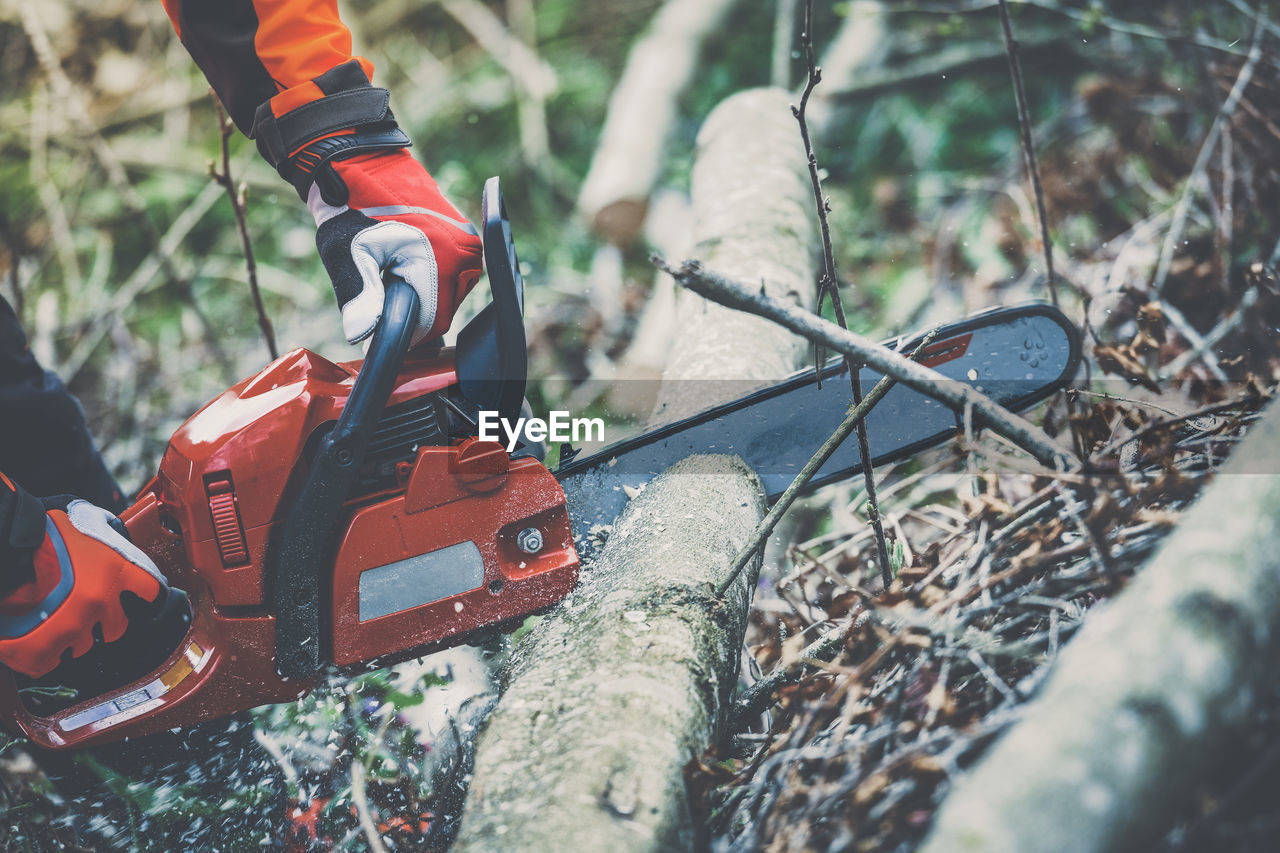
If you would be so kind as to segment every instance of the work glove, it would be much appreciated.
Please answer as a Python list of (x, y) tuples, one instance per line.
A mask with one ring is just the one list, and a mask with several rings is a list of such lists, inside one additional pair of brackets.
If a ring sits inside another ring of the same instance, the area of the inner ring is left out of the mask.
[(418, 292), (420, 308), (411, 343), (436, 339), (448, 329), (457, 307), (479, 278), (483, 246), (476, 230), (444, 196), (426, 170), (404, 148), (411, 144), (390, 113), (388, 92), (371, 86), (358, 63), (352, 61), (329, 71), (314, 81), (325, 96), (275, 117), (270, 101), (258, 109), (253, 130), (260, 152), (291, 183), (306, 202), (317, 224), (317, 248), (335, 289), (346, 339), (354, 345), (372, 334), (380, 318), (384, 295), (383, 274), (401, 277)]
[[(121, 638), (129, 624), (123, 597), (128, 594), (148, 603), (156, 603), (169, 588), (152, 560), (125, 537), (123, 522), (106, 510), (70, 496), (36, 500), (0, 475), (0, 488), (10, 500), (9, 555), (29, 555), (31, 577), (0, 599), (0, 661), (13, 670), (35, 678), (48, 674), (62, 662), (65, 653), (74, 658), (88, 653), (97, 638), (109, 644)], [(25, 566), (4, 566), (6, 572), (21, 571)]]

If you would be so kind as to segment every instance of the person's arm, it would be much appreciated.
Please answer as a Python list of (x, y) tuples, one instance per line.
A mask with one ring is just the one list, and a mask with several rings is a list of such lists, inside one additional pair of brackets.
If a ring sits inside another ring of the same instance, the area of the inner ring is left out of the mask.
[(374, 76), (370, 61), (353, 55), (351, 34), (339, 18), (336, 0), (164, 0), (164, 7), (182, 43), (196, 61), (240, 130), (250, 136), (258, 109), (267, 103), (277, 117), (327, 95), (317, 79), (339, 66), (354, 61), (368, 82)]
[(180, 37), (240, 129), (256, 141), (260, 153), (297, 191), (316, 219), (318, 249), (338, 296), (345, 335), (353, 344), (371, 335), (381, 313), (384, 271), (403, 277), (419, 293), (421, 311), (413, 342), (435, 338), (447, 330), (456, 307), (480, 277), (482, 244), (476, 231), (440, 191), (423, 167), (404, 150), (411, 143), (390, 110), (388, 92), (371, 84), (372, 64), (352, 54), (351, 35), (339, 18), (334, 0), (166, 0), (164, 5)]

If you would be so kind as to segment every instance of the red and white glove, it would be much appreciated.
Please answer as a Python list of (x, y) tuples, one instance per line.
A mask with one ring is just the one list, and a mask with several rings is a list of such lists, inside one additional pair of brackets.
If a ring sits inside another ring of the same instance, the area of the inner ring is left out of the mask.
[(28, 540), (35, 546), (8, 551), (12, 560), (20, 553), (29, 566), (5, 566), (7, 572), (27, 571), (31, 577), (0, 598), (0, 663), (34, 678), (46, 675), (58, 666), (66, 653), (77, 658), (91, 650), (97, 637), (108, 644), (121, 638), (129, 624), (121, 596), (128, 594), (154, 604), (169, 587), (151, 559), (121, 534), (122, 524), (113, 514), (88, 502), (64, 496), (36, 501), (0, 474), (0, 496), (14, 508), (10, 516), (10, 542)]
[(270, 100), (259, 107), (252, 133), (262, 154), (306, 201), (317, 223), (317, 247), (337, 293), (346, 339), (355, 344), (371, 335), (382, 313), (384, 273), (401, 277), (416, 290), (421, 310), (411, 343), (437, 338), (447, 330), (457, 307), (479, 278), (482, 262), (482, 242), (476, 230), (444, 196), (426, 170), (404, 150), (410, 143), (390, 112), (388, 92), (372, 86), (355, 60), (336, 67), (312, 81), (323, 96), (276, 117)]
[(447, 330), (458, 306), (480, 277), (482, 249), (479, 233), (445, 197), (425, 169), (406, 151), (396, 150), (360, 155), (331, 164), (336, 176), (347, 187), (347, 203), (339, 207), (328, 203), (315, 183), (309, 191), (308, 205), (317, 223), (317, 247), (337, 294), (345, 336), (353, 345), (371, 335), (382, 313), (384, 272), (401, 278), (414, 288), (419, 297), (419, 317), (411, 343), (437, 338)]

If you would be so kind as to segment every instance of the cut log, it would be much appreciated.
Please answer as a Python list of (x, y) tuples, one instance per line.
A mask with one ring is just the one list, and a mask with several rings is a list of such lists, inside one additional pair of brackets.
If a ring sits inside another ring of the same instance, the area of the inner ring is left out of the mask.
[[(718, 720), (729, 708), (758, 560), (719, 601), (712, 592), (764, 513), (759, 480), (737, 457), (701, 456), (683, 460), (654, 480), (627, 506), (594, 564), (584, 570), (580, 587), (515, 649), (499, 703), (478, 742), (474, 776), (456, 850), (483, 851), (517, 847), (524, 851), (689, 849), (698, 839), (682, 768), (712, 742)], [(741, 93), (718, 107), (702, 129), (692, 185), (698, 254), (760, 282), (778, 297), (811, 304), (815, 239), (804, 158), (784, 91), (773, 89)], [(685, 297), (658, 410), (666, 418), (714, 403), (718, 388), (735, 395), (740, 384), (706, 379), (772, 381), (793, 371), (806, 348), (768, 322)]]
[(1143, 850), (1182, 813), (1195, 785), (1214, 766), (1266, 680), (1275, 677), (1275, 655), (1280, 637), (1280, 479), (1275, 448), (1280, 447), (1280, 407), (1273, 404), (1189, 513), (1132, 584), (1090, 618), (1057, 661), (1040, 697), (969, 775), (961, 777), (943, 802), (934, 828), (923, 849), (926, 853)]
[(596, 232), (617, 245), (627, 245), (636, 238), (644, 224), (649, 197), (659, 177), (666, 143), (677, 117), (678, 98), (694, 76), (703, 42), (719, 27), (736, 0), (667, 0), (654, 18), (647, 32), (634, 44), (621, 77), (611, 96), (601, 138), (579, 196), (578, 208)]

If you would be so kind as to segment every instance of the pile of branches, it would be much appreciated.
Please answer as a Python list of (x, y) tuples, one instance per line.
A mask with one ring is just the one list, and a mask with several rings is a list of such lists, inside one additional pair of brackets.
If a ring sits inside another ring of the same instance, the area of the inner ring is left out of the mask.
[[(1274, 330), (1280, 317), (1275, 222), (1256, 206), (1280, 177), (1275, 127), (1258, 109), (1280, 93), (1274, 43), (1264, 51), (1269, 23), (1259, 14), (1251, 54), (1207, 69), (1227, 100), (1209, 123), (1199, 155), (1161, 157), (1132, 108), (1162, 85), (1149, 80), (1097, 82), (1081, 90), (1081, 105), (1109, 140), (1131, 146), (1101, 155), (1088, 133), (1047, 153), (1044, 182), (1063, 219), (1097, 208), (1081, 185), (1124, 181), (1120, 160), (1140, 153), (1175, 186), (1169, 209), (1132, 217), (1101, 247), (1057, 259), (1068, 312), (1087, 317), (1085, 381), (1042, 413), (1046, 428), (1072, 443), (1083, 466), (1075, 473), (1045, 470), (1002, 439), (967, 431), (952, 447), (891, 470), (880, 478), (878, 507), (868, 507), (867, 492), (836, 498), (834, 518), (884, 518), (894, 579), (882, 585), (872, 530), (824, 532), (790, 547), (776, 576), (762, 581), (748, 636), (747, 677), (725, 740), (688, 770), (720, 850), (915, 850), (952, 782), (1014, 721), (1041, 684), (1060, 649), (1095, 606), (1121, 591), (1179, 521), (1274, 395), (1280, 370)], [(1242, 802), (1244, 786), (1276, 771), (1276, 749), (1257, 757), (1256, 743), (1276, 731), (1273, 701), (1255, 708), (1241, 754), (1228, 757), (1221, 775), (1205, 782), (1200, 803), (1162, 844), (1171, 850), (1226, 837), (1246, 846), (1272, 830), (1259, 805), (1229, 826), (1221, 804)]]
[[(818, 537), (790, 548), (791, 569), (771, 589), (774, 606), (756, 608), (751, 656), (772, 674), (743, 692), (736, 710), (736, 757), (725, 763), (702, 762), (706, 780), (721, 786), (708, 802), (724, 850), (753, 850), (771, 843), (777, 849), (911, 849), (921, 838), (949, 780), (1016, 716), (1020, 705), (1033, 694), (1061, 645), (1072, 636), (1091, 607), (1122, 589), (1252, 423), (1271, 392), (1260, 390), (1214, 407), (1215, 414), (1176, 418), (1111, 400), (1090, 404), (1088, 416), (1128, 418), (1133, 435), (1118, 443), (1112, 460), (1131, 453), (1143, 461), (1111, 476), (1069, 479), (994, 467), (968, 470), (963, 446), (914, 473), (890, 478), (880, 500), (901, 564), (888, 591), (864, 574), (873, 552), (869, 534), (846, 538)], [(777, 704), (762, 715), (771, 694)]]

